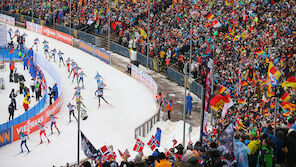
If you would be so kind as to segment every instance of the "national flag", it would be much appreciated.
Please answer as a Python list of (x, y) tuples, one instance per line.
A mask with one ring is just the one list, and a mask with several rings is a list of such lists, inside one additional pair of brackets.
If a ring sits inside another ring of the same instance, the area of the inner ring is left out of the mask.
[(243, 17), (243, 21), (247, 21), (248, 20), (248, 16), (247, 18), (248, 14), (247, 16), (246, 10), (244, 6)]
[(258, 49), (255, 53), (258, 55), (260, 55), (264, 53), (262, 49), (260, 49), (262, 48)]
[(270, 97), (274, 96), (276, 94), (272, 91), (272, 87), (271, 83), (268, 83), (267, 88), (267, 96)]
[(159, 141), (152, 135), (152, 136), (148, 143), (146, 144), (151, 148), (152, 152), (159, 144)]
[(107, 146), (105, 144), (104, 146), (99, 149), (99, 150), (101, 153), (104, 160), (110, 160), (112, 158), (112, 154), (110, 152)]
[(295, 75), (292, 76), (285, 81), (285, 82), (281, 84), (283, 87), (290, 87), (294, 89), (296, 89), (296, 82)]
[(248, 84), (248, 82), (246, 81), (242, 81), (241, 83), (241, 87), (247, 86)]
[(140, 152), (142, 152), (143, 149), (145, 144), (139, 139), (137, 139), (135, 145), (133, 149), (133, 151)]
[[(233, 155), (234, 145), (233, 140), (234, 142), (233, 138), (234, 134), (233, 128), (233, 124), (231, 122), (226, 128), (219, 136), (220, 145), (223, 149), (223, 152), (227, 154), (228, 153)], [(232, 161), (233, 161), (233, 159), (229, 160)]]
[(122, 158), (124, 154), (118, 149), (119, 154)]
[(144, 37), (145, 40), (147, 38), (147, 34), (141, 27), (140, 29), (140, 35)]
[(219, 94), (215, 95), (210, 101), (210, 107), (211, 107), (215, 110), (217, 111), (219, 109), (223, 109), (224, 104), (228, 102), (229, 102), (230, 99), (227, 97), (223, 96)]
[(100, 156), (101, 156), (99, 152), (98, 151), (86, 137), (81, 131), (81, 147), (83, 150), (85, 155), (89, 158), (93, 160)]
[(208, 20), (212, 20), (214, 17), (215, 16), (211, 13), (210, 13), (206, 16)]
[(177, 143), (177, 140), (175, 138), (171, 141), (173, 141), (173, 145), (174, 147)]
[(216, 28), (221, 27), (221, 23), (219, 22), (217, 18), (215, 18), (211, 23), (211, 27), (212, 27)]
[(286, 92), (280, 97), (281, 101), (287, 102), (285, 101), (288, 101), (290, 99), (290, 95)]
[(219, 93), (221, 94), (226, 90), (226, 86), (225, 88), (222, 84), (219, 89)]
[(127, 148), (124, 153), (124, 155), (127, 155), (125, 156), (130, 157), (130, 154)]
[(246, 100), (244, 99), (239, 99), (238, 102), (240, 104), (245, 104), (246, 102)]
[(223, 108), (221, 116), (224, 118), (227, 113), (228, 109), (234, 105), (233, 101), (232, 100), (231, 98), (230, 102), (225, 104)]
[(284, 102), (280, 103), (280, 104), (283, 109), (295, 110), (295, 104), (294, 104), (287, 102)]
[(277, 81), (281, 75), (281, 73), (276, 69), (272, 63), (273, 62), (269, 62), (268, 72), (267, 79), (270, 79), (270, 76), (273, 76)]

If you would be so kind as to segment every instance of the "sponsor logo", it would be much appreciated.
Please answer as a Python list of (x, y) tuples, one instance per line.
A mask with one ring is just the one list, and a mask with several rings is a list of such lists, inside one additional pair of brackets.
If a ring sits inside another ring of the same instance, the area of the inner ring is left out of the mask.
[(0, 132), (0, 147), (1, 147), (12, 142), (11, 129), (12, 128), (7, 128), (9, 129), (6, 129)]

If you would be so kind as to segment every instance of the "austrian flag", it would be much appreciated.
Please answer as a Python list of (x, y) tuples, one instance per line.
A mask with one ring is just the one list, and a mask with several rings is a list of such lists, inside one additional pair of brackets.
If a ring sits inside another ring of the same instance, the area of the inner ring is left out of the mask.
[(140, 152), (142, 152), (143, 148), (145, 144), (139, 139), (137, 139), (136, 143), (133, 149), (133, 151)]
[(147, 144), (151, 149), (153, 151), (155, 148), (156, 147), (159, 145), (159, 141), (152, 135), (151, 139), (150, 140)]

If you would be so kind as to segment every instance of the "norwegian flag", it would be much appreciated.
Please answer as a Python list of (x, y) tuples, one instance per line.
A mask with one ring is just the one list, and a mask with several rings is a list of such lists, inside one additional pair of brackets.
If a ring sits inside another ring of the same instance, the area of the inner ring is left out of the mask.
[(116, 159), (117, 156), (115, 152), (113, 152), (112, 155), (112, 159)]
[(118, 149), (119, 154), (122, 158), (123, 157), (123, 153)]
[(159, 145), (159, 141), (152, 135), (152, 136), (150, 140), (147, 144), (151, 149), (152, 151)]
[(173, 141), (173, 145), (174, 147), (177, 143), (177, 140), (175, 138), (171, 141)]
[(130, 154), (127, 148), (124, 153), (127, 157), (130, 157)]
[(133, 149), (133, 151), (140, 152), (138, 153), (142, 152), (143, 148), (145, 144), (139, 139), (138, 138)]
[(109, 150), (107, 146), (106, 145), (102, 147), (98, 150), (101, 152), (101, 153), (104, 160), (110, 160), (112, 157), (112, 155)]

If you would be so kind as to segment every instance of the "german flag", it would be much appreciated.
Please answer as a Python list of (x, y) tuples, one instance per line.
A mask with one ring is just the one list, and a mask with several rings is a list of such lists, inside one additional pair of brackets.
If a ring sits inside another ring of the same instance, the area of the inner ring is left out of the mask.
[(242, 88), (243, 86), (247, 86), (248, 84), (248, 82), (246, 81), (242, 81), (241, 84)]
[(287, 79), (286, 82), (282, 83), (281, 85), (284, 87), (290, 87), (294, 89), (296, 89), (296, 82), (295, 75), (293, 75), (293, 76)]
[(246, 100), (244, 99), (239, 99), (238, 102), (240, 104), (245, 104), (246, 102)]
[(219, 93), (221, 94), (226, 90), (226, 86), (225, 88), (222, 84), (219, 89)]
[(281, 105), (283, 109), (295, 110), (295, 104), (294, 104), (287, 102), (283, 102), (279, 104)]
[(215, 16), (211, 13), (210, 13), (206, 16), (208, 20), (212, 20), (214, 17)]
[(215, 95), (210, 101), (210, 107), (217, 111), (219, 109), (223, 109), (225, 103), (229, 103), (230, 101), (230, 97), (228, 96), (223, 96), (219, 94)]
[(262, 49), (258, 49), (255, 53), (258, 55), (259, 54), (263, 54), (264, 53)]
[(285, 101), (288, 101), (290, 99), (290, 95), (286, 92), (280, 97), (281, 101), (287, 102)]

